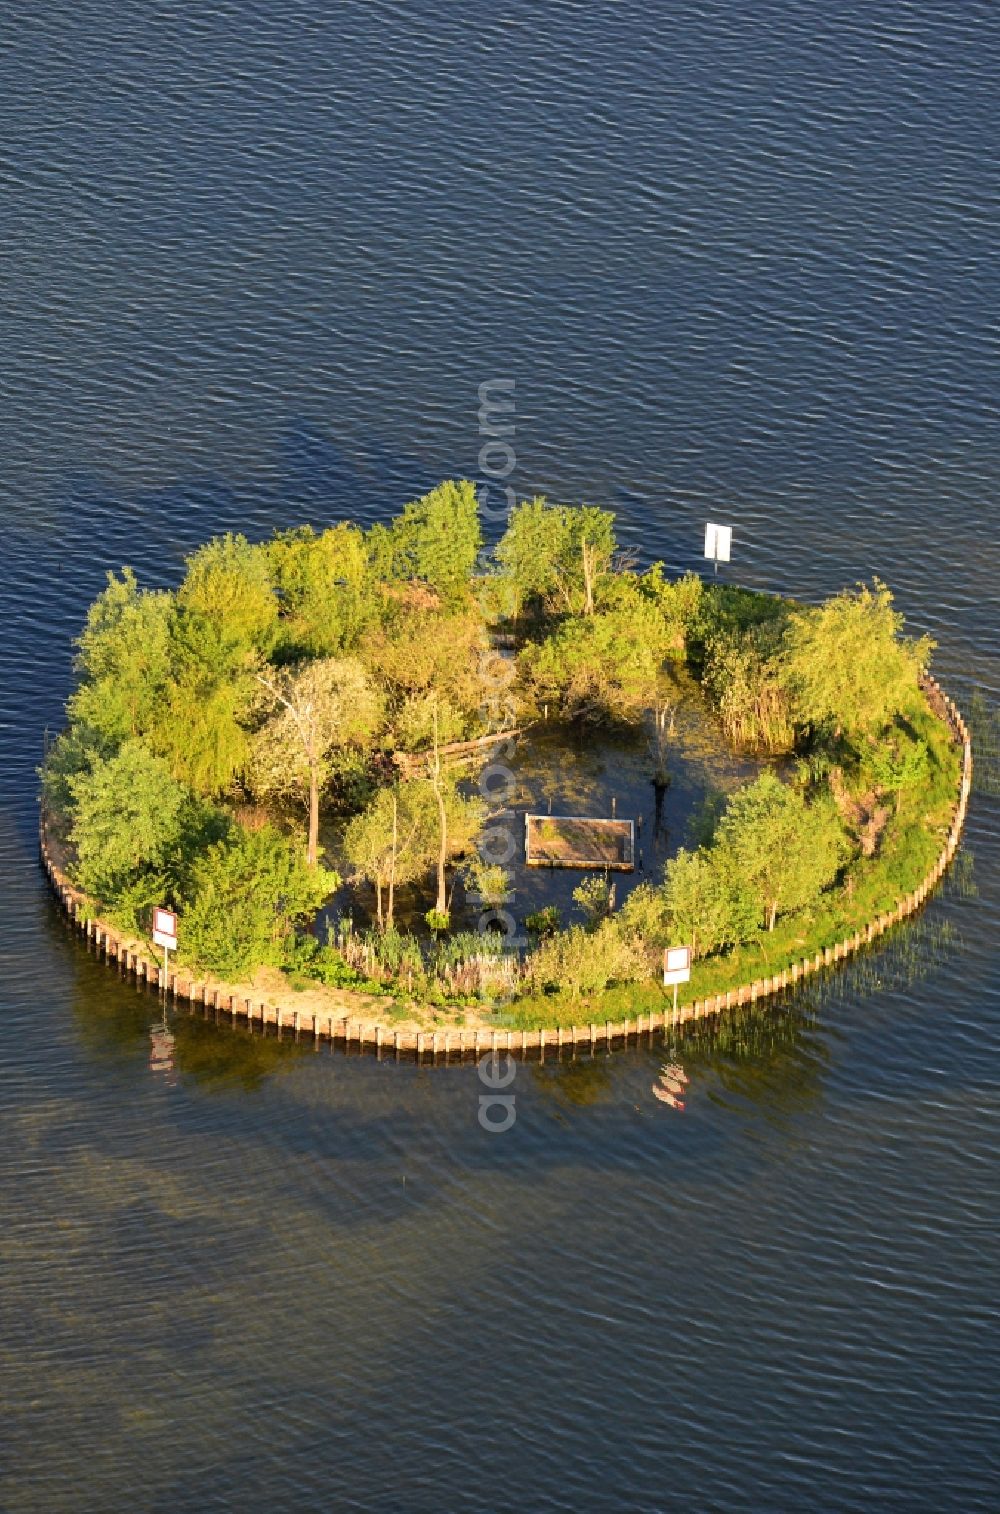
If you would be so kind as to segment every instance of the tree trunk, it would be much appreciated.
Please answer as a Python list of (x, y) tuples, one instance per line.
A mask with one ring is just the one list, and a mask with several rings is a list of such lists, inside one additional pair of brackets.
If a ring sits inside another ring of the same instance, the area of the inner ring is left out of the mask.
[(773, 931), (775, 927), (777, 908), (777, 902), (773, 902), (770, 908), (768, 930)]
[(308, 831), (307, 860), (310, 865), (315, 865), (317, 861), (319, 832), (319, 789), (317, 767), (314, 762), (310, 762), (309, 795), (309, 820)]
[(383, 928), (383, 903), (382, 882), (381, 875), (376, 875), (375, 880), (376, 895), (377, 915), (377, 921), (380, 932)]
[(582, 558), (585, 592), (585, 602), (584, 613), (588, 616), (594, 615), (594, 586), (593, 581), (594, 559), (585, 540), (582, 544)]
[(440, 845), (437, 868), (437, 898), (436, 909), (443, 914), (447, 913), (446, 867), (447, 859), (447, 817), (446, 808), (438, 777), (434, 784), (439, 809), (440, 829)]
[(392, 802), (393, 815), (392, 842), (388, 890), (387, 928), (392, 929), (394, 921), (395, 876), (397, 860), (398, 842), (398, 799), (393, 793)]
[(437, 902), (435, 908), (441, 914), (447, 914), (446, 866), (447, 860), (447, 818), (445, 802), (441, 787), (441, 768), (437, 706), (435, 701), (433, 710), (434, 760), (433, 787), (438, 804), (440, 827), (440, 843), (437, 867)]

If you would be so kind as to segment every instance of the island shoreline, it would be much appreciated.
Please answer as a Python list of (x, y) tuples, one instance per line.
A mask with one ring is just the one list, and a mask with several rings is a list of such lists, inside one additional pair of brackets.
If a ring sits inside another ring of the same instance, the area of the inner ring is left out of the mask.
[[(713, 1017), (730, 1008), (754, 1004), (794, 988), (810, 976), (853, 957), (922, 907), (949, 867), (960, 845), (971, 792), (973, 762), (970, 731), (959, 709), (933, 677), (926, 673), (921, 680), (922, 691), (938, 706), (962, 750), (960, 785), (945, 845), (920, 885), (853, 935), (767, 976), (699, 1000), (619, 1020), (528, 1029), (454, 1025), (429, 1029), (365, 1018), (357, 1012), (341, 1016), (308, 1014), (249, 996), (239, 987), (172, 971), (167, 977), (135, 939), (100, 920), (89, 897), (73, 885), (53, 855), (44, 807), (41, 814), (39, 836), (41, 860), (53, 892), (71, 923), (106, 961), (113, 962), (140, 987), (154, 988), (174, 1001), (184, 1000), (215, 1019), (342, 1046), (384, 1055), (443, 1058), (504, 1054), (545, 1057), (547, 1051), (627, 1045), (694, 1021)], [(342, 990), (345, 1006), (368, 997)]]

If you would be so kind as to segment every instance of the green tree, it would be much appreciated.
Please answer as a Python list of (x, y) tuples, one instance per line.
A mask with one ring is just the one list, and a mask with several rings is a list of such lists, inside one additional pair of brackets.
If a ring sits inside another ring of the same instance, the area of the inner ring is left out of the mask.
[(316, 659), (284, 673), (257, 673), (257, 680), (271, 699), (273, 715), (255, 736), (249, 773), (252, 788), (261, 797), (288, 795), (305, 800), (308, 808), (307, 859), (310, 866), (317, 862), (321, 792), (331, 773), (331, 760), (336, 749), (359, 748), (369, 744), (382, 719), (382, 700), (359, 661), (351, 658)]
[(405, 749), (427, 747), (432, 737), (434, 701), (437, 705), (443, 741), (474, 732), (482, 723), (479, 711), (484, 699), (480, 667), (484, 638), (483, 622), (473, 608), (444, 614), (424, 608), (398, 606), (391, 623), (367, 637), (359, 652), (374, 679), (387, 688), (397, 740)]
[(895, 796), (896, 813), (900, 810), (904, 794), (924, 785), (928, 776), (930, 765), (929, 748), (924, 740), (908, 738), (902, 731), (892, 733), (889, 739), (867, 743), (862, 755), (863, 769), (866, 774), (870, 774), (881, 791)]
[(645, 605), (644, 612), (653, 623), (647, 636), (642, 612), (597, 614), (591, 617), (567, 620), (558, 626), (544, 642), (529, 645), (519, 654), (518, 665), (524, 691), (537, 708), (553, 703), (566, 719), (587, 721), (634, 720), (654, 696), (659, 667), (656, 638), (661, 623), (653, 605)]
[(584, 915), (585, 928), (590, 932), (595, 931), (606, 919), (610, 918), (614, 910), (615, 896), (615, 886), (606, 875), (589, 877), (573, 890), (573, 899)]
[(664, 945), (690, 945), (694, 957), (705, 956), (750, 938), (759, 926), (760, 912), (756, 900), (741, 874), (728, 870), (722, 856), (709, 849), (681, 850), (666, 864), (663, 897), (670, 938)]
[(704, 590), (703, 581), (697, 573), (689, 572), (674, 580), (666, 579), (662, 563), (657, 562), (639, 579), (639, 588), (643, 595), (654, 603), (662, 618), (665, 654), (681, 660), (687, 649), (688, 637), (698, 622)]
[(167, 764), (148, 750), (139, 740), (127, 741), (115, 755), (93, 761), (89, 771), (80, 772), (67, 780), (74, 807), (70, 837), (76, 848), (75, 879), (84, 890), (111, 904), (145, 870), (161, 867), (180, 838), (180, 818), (188, 790), (174, 779)]
[(549, 504), (540, 496), (514, 508), (506, 532), (494, 552), (502, 573), (511, 586), (517, 615), (534, 601), (549, 613), (594, 615), (602, 579), (609, 573), (616, 548), (613, 513), (594, 507), (569, 507)]
[(793, 913), (811, 904), (833, 880), (846, 859), (848, 850), (843, 829), (832, 802), (825, 800), (808, 803), (800, 792), (785, 785), (769, 770), (755, 782), (733, 793), (717, 828), (711, 854), (712, 867), (724, 876), (737, 880), (755, 901), (757, 922), (772, 930), (779, 914)]
[(444, 482), (418, 500), (408, 504), (400, 516), (388, 526), (375, 525), (367, 535), (372, 572), (376, 576), (387, 581), (417, 579), (429, 584), (446, 604), (454, 605), (464, 598), (475, 569), (482, 542), (478, 500), (474, 485), (468, 480)]
[[(394, 928), (395, 887), (416, 877), (421, 869), (413, 854), (409, 815), (400, 802), (400, 785), (390, 789), (382, 788), (377, 791), (367, 808), (349, 822), (343, 837), (343, 855), (352, 868), (355, 879), (370, 882), (375, 888), (379, 930)], [(388, 890), (388, 909), (382, 903)]]
[(212, 542), (189, 559), (188, 574), (178, 596), (170, 637), (170, 676), (150, 728), (150, 746), (169, 760), (173, 773), (205, 797), (225, 794), (246, 762), (249, 751), (248, 726), (253, 714), (257, 688), (252, 674), (275, 634), (277, 602), (267, 582), (267, 564), (263, 549), (252, 547), (241, 537), (225, 537)]
[(230, 656), (251, 651), (266, 655), (270, 650), (277, 632), (279, 605), (270, 580), (268, 547), (251, 545), (244, 536), (230, 533), (208, 542), (187, 559), (185, 578), (178, 592), (178, 602), (183, 612), (205, 619), (215, 632), (221, 653)]
[(183, 954), (207, 970), (231, 981), (251, 975), (259, 966), (278, 966), (284, 961), (297, 928), (312, 917), (340, 883), (336, 873), (308, 865), (299, 850), (272, 825), (250, 832), (236, 826), (228, 837), (212, 845), (194, 861), (182, 903), (178, 936)]
[(149, 731), (149, 745), (169, 761), (173, 774), (204, 796), (224, 795), (247, 760), (249, 749), (247, 725), (252, 713), (256, 687), (252, 675), (256, 655), (250, 648), (232, 642), (217, 621), (193, 610), (180, 610), (173, 620), (170, 645), (171, 675)]
[(76, 665), (82, 679), (67, 705), (71, 721), (87, 727), (116, 744), (147, 731), (155, 716), (169, 674), (169, 640), (173, 608), (170, 594), (140, 591), (132, 568), (124, 567), (120, 578), (109, 572), (107, 587), (90, 606), (85, 626), (77, 641), (78, 653)]
[(70, 784), (72, 779), (90, 773), (95, 763), (113, 756), (117, 745), (95, 729), (81, 723), (74, 723), (67, 727), (49, 746), (42, 764), (38, 770), (42, 785), (43, 802), (49, 816), (60, 822), (68, 821), (73, 813), (74, 800)]
[[(343, 849), (357, 879), (372, 883), (376, 892), (377, 918), (380, 928), (393, 929), (396, 888), (424, 876), (438, 860), (440, 839), (440, 811), (433, 785), (424, 779), (414, 779), (378, 791), (364, 812), (353, 819), (345, 829)], [(453, 820), (459, 818), (454, 801), (457, 795), (445, 792), (444, 800)]]
[[(351, 820), (344, 832), (343, 851), (356, 879), (372, 883), (376, 891), (377, 919), (387, 929), (392, 927), (396, 887), (433, 873), (438, 877), (444, 841), (445, 863), (470, 851), (484, 820), (485, 808), (480, 800), (463, 796), (450, 776), (445, 773), (437, 780), (418, 777), (378, 791), (363, 813)], [(444, 806), (444, 825), (440, 820)]]
[(363, 533), (358, 527), (345, 521), (318, 534), (309, 525), (277, 534), (267, 549), (270, 575), (280, 606), (280, 625), (275, 656), (283, 660), (295, 660), (304, 656), (332, 656), (351, 648), (379, 613), (374, 587), (369, 578), (368, 551)]
[(785, 638), (783, 669), (798, 724), (815, 728), (827, 726), (852, 738), (874, 734), (913, 705), (919, 672), (928, 663), (934, 644), (927, 636), (913, 641), (902, 636), (904, 617), (893, 609), (893, 596), (886, 585), (876, 578), (871, 587), (864, 584), (830, 598), (818, 609), (802, 609), (792, 615)]

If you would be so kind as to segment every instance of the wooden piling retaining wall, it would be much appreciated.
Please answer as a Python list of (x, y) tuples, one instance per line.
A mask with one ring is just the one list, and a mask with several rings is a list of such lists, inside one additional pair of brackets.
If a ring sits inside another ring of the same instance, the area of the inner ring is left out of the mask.
[(862, 929), (811, 957), (792, 962), (776, 973), (704, 999), (680, 1004), (675, 1015), (671, 1007), (619, 1021), (531, 1030), (454, 1028), (413, 1031), (345, 1016), (303, 1014), (239, 996), (226, 985), (207, 984), (186, 973), (171, 972), (165, 985), (161, 966), (132, 948), (120, 933), (94, 916), (89, 899), (68, 880), (51, 855), (43, 812), (40, 828), (41, 858), (52, 887), (68, 918), (105, 958), (141, 985), (154, 985), (211, 1013), (254, 1026), (342, 1044), (344, 1048), (388, 1053), (449, 1058), (497, 1051), (522, 1057), (581, 1046), (588, 1050), (636, 1039), (780, 993), (868, 946), (923, 905), (956, 855), (965, 821), (971, 790), (973, 764), (970, 734), (961, 713), (932, 677), (923, 678), (923, 689), (941, 706), (962, 749), (962, 766), (959, 790), (946, 841), (934, 865), (918, 887)]

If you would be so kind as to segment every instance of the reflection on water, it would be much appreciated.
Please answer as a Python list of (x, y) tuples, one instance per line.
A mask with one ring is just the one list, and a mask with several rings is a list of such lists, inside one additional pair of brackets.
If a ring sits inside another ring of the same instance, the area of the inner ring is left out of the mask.
[[(92, 1056), (102, 1061), (117, 1060), (131, 1068), (146, 1060), (152, 1072), (167, 1071), (164, 1061), (154, 1066), (153, 1053), (170, 1061), (172, 1072), (211, 1089), (242, 1088), (248, 1092), (260, 1087), (264, 1080), (292, 1067), (298, 1058), (306, 1054), (306, 1047), (288, 1038), (252, 1033), (242, 1026), (223, 1023), (217, 1026), (201, 1018), (198, 1010), (163, 1004), (153, 992), (116, 981), (114, 993), (97, 994), (89, 980), (74, 997), (73, 1008), (82, 1046)], [(104, 972), (114, 971), (103, 964), (93, 964)]]
[(677, 1062), (668, 1062), (661, 1066), (658, 1080), (652, 1086), (653, 1096), (662, 1102), (681, 1112), (685, 1107), (684, 1096), (687, 1091), (689, 1079), (683, 1067)]
[[(962, 943), (954, 923), (924, 914), (891, 935), (877, 950), (859, 956), (800, 991), (758, 1005), (737, 1006), (717, 1016), (681, 1025), (627, 1047), (589, 1054), (570, 1048), (524, 1066), (539, 1094), (558, 1103), (583, 1109), (620, 1097), (613, 1064), (643, 1061), (653, 1069), (653, 1096), (679, 1110), (703, 1093), (722, 1099), (727, 1092), (758, 1105), (768, 1116), (802, 1109), (822, 1095), (822, 1073), (832, 1056), (821, 1027), (820, 1012), (848, 1005), (854, 1012), (868, 1001), (913, 987), (953, 961)], [(344, 1061), (342, 1049), (211, 1020), (201, 1008), (167, 1004), (161, 996), (128, 983), (101, 961), (84, 954), (72, 1005), (81, 1047), (98, 1063), (116, 1061), (133, 1071), (145, 1058), (152, 1073), (171, 1073), (164, 1081), (190, 1080), (205, 1091), (255, 1090), (312, 1057)], [(422, 1066), (421, 1075), (445, 1077), (462, 1067), (459, 1063)], [(977, 897), (963, 877), (961, 868), (952, 892), (960, 899)], [(349, 1063), (382, 1063), (370, 1055), (350, 1054)], [(384, 1066), (406, 1082), (404, 1068), (389, 1059)]]

